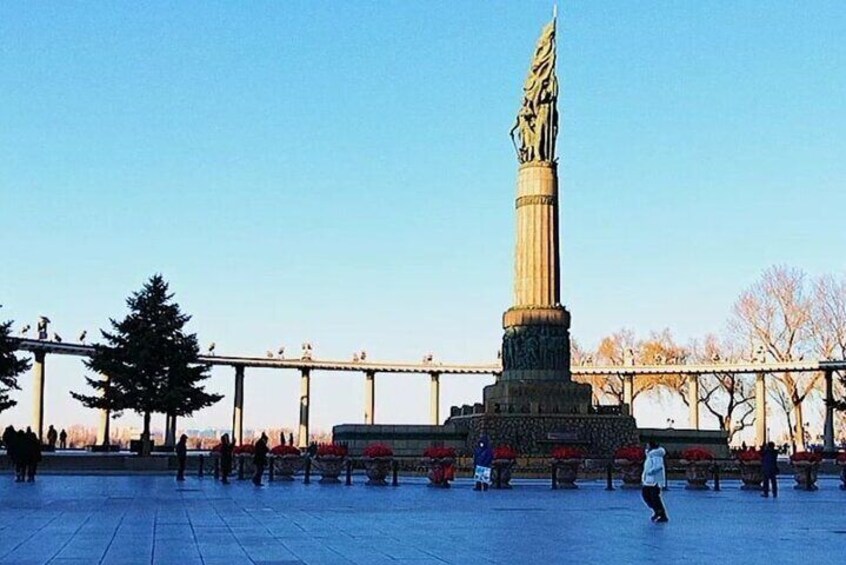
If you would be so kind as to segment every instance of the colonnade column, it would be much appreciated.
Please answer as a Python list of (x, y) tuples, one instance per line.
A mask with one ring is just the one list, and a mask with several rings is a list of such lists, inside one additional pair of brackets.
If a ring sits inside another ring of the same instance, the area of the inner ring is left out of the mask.
[(364, 423), (368, 425), (374, 424), (375, 414), (375, 372), (371, 371), (367, 371), (365, 374), (365, 398)]
[(243, 437), (243, 418), (244, 396), (244, 378), (245, 370), (243, 365), (235, 365), (235, 378), (234, 401), (233, 409), (232, 442), (238, 445), (242, 445)]
[(824, 371), (825, 385), (825, 408), (824, 431), (824, 451), (830, 454), (835, 452), (834, 437), (834, 407), (833, 384), (833, 372), (830, 368)]
[(699, 430), (700, 426), (699, 409), (699, 401), (700, 397), (699, 390), (699, 374), (690, 374), (688, 377), (688, 391), (689, 413), (689, 425), (691, 429)]
[(623, 402), (628, 407), (629, 415), (634, 417), (633, 409), (634, 387), (634, 374), (629, 373), (622, 375), (623, 383)]
[(439, 407), (440, 397), (440, 373), (433, 372), (429, 374), (431, 378), (430, 395), (430, 423), (433, 425), (439, 425), (440, 423)]
[(755, 428), (756, 446), (760, 446), (766, 443), (767, 439), (766, 414), (766, 385), (764, 372), (756, 374), (755, 393)]
[[(96, 441), (97, 445), (106, 446), (110, 445), (110, 410), (106, 409), (99, 409), (99, 423), (97, 437)], [(110, 377), (107, 375), (103, 375), (104, 388), (101, 392), (101, 396), (105, 396), (109, 385)]]
[(46, 352), (37, 350), (34, 354), (34, 384), (33, 429), (39, 439), (43, 441), (44, 409), (45, 362)]
[(298, 448), (307, 448), (309, 443), (309, 415), (310, 393), (310, 369), (304, 368), (301, 369), (300, 392), (300, 404), (299, 425)]

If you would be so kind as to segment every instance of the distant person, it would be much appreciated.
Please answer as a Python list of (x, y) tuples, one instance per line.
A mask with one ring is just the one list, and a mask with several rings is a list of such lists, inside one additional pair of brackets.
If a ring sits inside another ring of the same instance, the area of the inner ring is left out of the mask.
[(474, 451), (474, 467), (475, 465), (474, 477), (476, 480), (474, 490), (479, 491), (487, 491), (490, 483), (492, 460), (493, 462), (493, 451), (491, 447), (489, 437), (484, 433), (480, 438), (477, 446)]
[(260, 438), (255, 442), (253, 460), (254, 458), (255, 473), (253, 479), (253, 483), (257, 486), (261, 486), (261, 481), (267, 461), (267, 457), (269, 450), (267, 443), (268, 443), (268, 436), (263, 432)]
[(59, 435), (59, 441), (60, 449), (63, 449), (61, 450), (67, 449), (67, 432), (63, 429), (62, 429)]
[(778, 470), (777, 453), (774, 442), (769, 442), (763, 447), (761, 457), (761, 463), (763, 479), (763, 490), (762, 497), (768, 497), (771, 488), (774, 499), (778, 494), (778, 487), (777, 480)]
[(293, 446), (294, 444), (294, 438), (293, 433), (289, 433), (288, 444), (289, 446)]
[(26, 478), (27, 482), (34, 482), (38, 465), (42, 459), (41, 450), (41, 442), (36, 434), (29, 428), (27, 429), (24, 452), (25, 456)]
[(312, 442), (308, 447), (306, 452), (308, 457), (311, 458), (317, 457), (316, 456), (318, 452), (318, 446), (316, 442)]
[(649, 441), (646, 449), (644, 467), (642, 478), (642, 496), (644, 501), (653, 512), (652, 521), (658, 523), (669, 522), (661, 496), (661, 487), (666, 481), (666, 474), (664, 462), (665, 450), (654, 441)]
[(2, 437), (2, 441), (8, 454), (10, 444), (14, 441), (14, 438), (16, 434), (14, 427), (10, 424), (4, 431)]
[(220, 461), (221, 482), (224, 484), (229, 484), (228, 478), (232, 471), (233, 455), (234, 445), (230, 443), (228, 434), (224, 434), (221, 438)]
[(50, 425), (47, 432), (47, 440), (50, 450), (54, 451), (56, 449), (56, 445), (58, 438), (58, 434), (53, 425)]
[(184, 481), (184, 474), (187, 462), (187, 441), (188, 437), (186, 434), (182, 434), (176, 446), (176, 452), (178, 468), (176, 481)]

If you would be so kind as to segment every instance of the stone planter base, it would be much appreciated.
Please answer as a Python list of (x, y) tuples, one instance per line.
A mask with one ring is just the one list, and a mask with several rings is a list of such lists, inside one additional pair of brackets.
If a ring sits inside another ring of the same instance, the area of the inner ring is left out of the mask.
[(708, 482), (712, 465), (712, 461), (688, 461), (682, 460), (681, 464), (685, 466), (685, 474), (687, 481), (686, 490), (709, 490)]
[(497, 476), (499, 476), (499, 488), (504, 489), (511, 489), (510, 481), (512, 477), (512, 470), (515, 464), (515, 460), (511, 459), (494, 459), (492, 463), (492, 471), (491, 476), (493, 488), (497, 488)]
[(643, 461), (637, 461), (626, 459), (615, 459), (614, 464), (620, 471), (623, 483), (620, 488), (627, 489), (641, 489), (642, 485)]
[(557, 485), (559, 489), (576, 489), (579, 487), (575, 484), (578, 474), (578, 470), (582, 462), (580, 459), (560, 459), (555, 460)]
[(423, 458), (423, 464), (429, 468), (428, 477), (430, 481), (430, 486), (442, 488), (449, 488), (448, 470), (454, 467), (454, 459), (450, 458), (435, 459)]
[(794, 479), (797, 484), (793, 487), (798, 490), (815, 490), (819, 489), (816, 485), (819, 463), (803, 461), (797, 461), (792, 463), (794, 472)]
[(372, 486), (387, 486), (386, 478), (391, 470), (393, 457), (377, 457), (375, 458), (364, 458), (366, 473), (368, 480), (365, 484)]
[(273, 456), (274, 476), (275, 480), (284, 481), (294, 481), (294, 476), (303, 466), (304, 462), (302, 456), (298, 455), (285, 455), (281, 456)]
[(321, 476), (320, 483), (326, 484), (341, 483), (339, 478), (344, 466), (345, 458), (337, 456), (317, 456), (314, 460), (314, 465), (316, 470)]
[(762, 490), (763, 476), (761, 461), (747, 461), (749, 462), (740, 461), (739, 463), (742, 483), (741, 490), (753, 490), (758, 491)]

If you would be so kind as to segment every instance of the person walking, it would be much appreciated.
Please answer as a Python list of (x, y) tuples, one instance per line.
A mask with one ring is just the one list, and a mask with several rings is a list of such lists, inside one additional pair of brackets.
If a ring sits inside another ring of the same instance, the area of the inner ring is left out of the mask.
[(230, 443), (228, 434), (224, 434), (221, 438), (220, 461), (221, 482), (224, 484), (229, 484), (228, 478), (232, 470), (234, 445)]
[(67, 432), (63, 429), (62, 429), (59, 435), (59, 445), (61, 450), (67, 449)]
[(652, 521), (660, 523), (669, 522), (661, 496), (661, 487), (666, 481), (666, 474), (664, 462), (666, 451), (652, 440), (647, 443), (642, 481), (642, 496), (644, 501), (653, 512)]
[(184, 474), (187, 462), (187, 441), (188, 437), (186, 434), (182, 434), (176, 446), (176, 452), (178, 467), (177, 476), (176, 481), (184, 481)]
[(11, 442), (11, 451), (10, 455), (12, 459), (15, 469), (16, 482), (24, 482), (26, 477), (27, 455), (27, 437), (25, 431), (21, 429), (16, 432), (14, 437)]
[(491, 480), (491, 469), (493, 458), (493, 451), (490, 445), (490, 439), (486, 434), (482, 434), (474, 451), (474, 467), (475, 465), (474, 475), (475, 483), (474, 490), (479, 491), (487, 491)]
[(29, 428), (27, 428), (24, 451), (25, 457), (26, 478), (27, 482), (34, 482), (37, 470), (37, 467), (40, 462), (42, 457), (41, 452), (41, 442), (36, 434)]
[(260, 438), (256, 442), (254, 446), (254, 459), (255, 473), (253, 477), (253, 481), (254, 485), (259, 486), (263, 485), (261, 481), (267, 461), (267, 455), (269, 451), (268, 444), (268, 436), (263, 432)]
[(778, 488), (777, 479), (778, 471), (777, 454), (774, 442), (769, 442), (763, 447), (761, 457), (761, 463), (763, 478), (763, 488), (762, 497), (768, 497), (771, 488), (774, 499), (778, 494)]

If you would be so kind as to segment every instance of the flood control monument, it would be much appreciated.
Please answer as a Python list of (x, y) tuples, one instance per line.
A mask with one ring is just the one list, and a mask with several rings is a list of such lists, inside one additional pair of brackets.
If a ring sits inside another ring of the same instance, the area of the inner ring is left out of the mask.
[(579, 443), (593, 453), (608, 454), (621, 445), (638, 441), (634, 418), (622, 413), (596, 413), (591, 404), (592, 394), (591, 385), (572, 382), (570, 368), (570, 313), (561, 303), (561, 274), (559, 226), (559, 182), (556, 143), (559, 130), (558, 96), (559, 88), (556, 72), (556, 21), (556, 17), (542, 30), (523, 89), (523, 100), (511, 133), (519, 164), (516, 200), (516, 235), (513, 306), (503, 314), (502, 371), (495, 384), (485, 387), (481, 413), (458, 415), (455, 410), (448, 423), (467, 429), (469, 446), (484, 431), (498, 443), (508, 443), (524, 453), (543, 454), (559, 443)]

